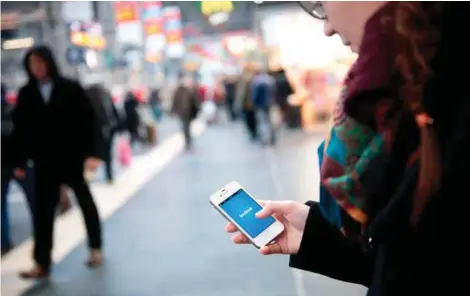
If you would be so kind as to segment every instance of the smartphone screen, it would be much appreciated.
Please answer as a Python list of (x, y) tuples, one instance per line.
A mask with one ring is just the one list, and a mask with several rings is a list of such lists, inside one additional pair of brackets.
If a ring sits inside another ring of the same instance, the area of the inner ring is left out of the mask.
[(221, 203), (220, 206), (226, 213), (228, 215), (253, 238), (257, 237), (259, 235), (271, 225), (277, 221), (272, 217), (264, 218), (262, 219), (256, 218), (255, 214), (263, 208), (249, 195), (242, 189), (241, 189)]

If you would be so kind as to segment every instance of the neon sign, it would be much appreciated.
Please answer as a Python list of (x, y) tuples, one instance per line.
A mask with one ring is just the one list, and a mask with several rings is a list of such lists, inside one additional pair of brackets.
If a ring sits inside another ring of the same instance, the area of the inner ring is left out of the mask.
[(228, 21), (230, 13), (234, 10), (234, 5), (232, 1), (201, 1), (201, 10), (202, 14), (209, 18), (207, 19), (211, 25), (216, 26), (224, 23)]
[(233, 10), (233, 5), (232, 1), (201, 1), (201, 11), (204, 15), (209, 16), (213, 14), (220, 13), (231, 13)]

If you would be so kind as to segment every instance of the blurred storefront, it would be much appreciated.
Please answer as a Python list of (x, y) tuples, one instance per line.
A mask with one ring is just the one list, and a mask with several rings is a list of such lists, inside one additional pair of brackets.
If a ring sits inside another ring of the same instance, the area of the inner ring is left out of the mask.
[(15, 90), (26, 81), (26, 76), (23, 69), (23, 58), (27, 50), (33, 46), (44, 42), (45, 32), (43, 24), (45, 20), (45, 12), (38, 3), (30, 2), (20, 5), (12, 5), (12, 1), (8, 3), (2, 2), (1, 27), (1, 72), (2, 82), (7, 85), (8, 89)]
[(244, 1), (194, 1), (192, 2), (175, 2), (181, 9), (186, 52), (184, 60), (184, 70), (194, 72), (194, 76), (198, 78), (200, 83), (207, 85), (217, 84), (224, 76), (238, 74), (250, 53), (258, 51), (260, 47), (259, 39), (254, 30), (254, 18), (256, 5), (252, 2)]
[(310, 16), (294, 3), (287, 3), (278, 7), (260, 5), (257, 11), (258, 28), (268, 55), (270, 70), (285, 69), (289, 79), (295, 90), (295, 97), (291, 101), (302, 105), (303, 121), (306, 128), (314, 125), (317, 118), (330, 114), (334, 104), (340, 93), (340, 87), (347, 70), (356, 57), (348, 48), (343, 45), (339, 37), (326, 37), (323, 32), (323, 23)]

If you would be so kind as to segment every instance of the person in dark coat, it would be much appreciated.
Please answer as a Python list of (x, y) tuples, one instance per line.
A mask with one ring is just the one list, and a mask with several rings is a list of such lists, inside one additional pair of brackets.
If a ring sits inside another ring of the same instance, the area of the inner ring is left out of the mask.
[(236, 85), (235, 101), (234, 106), (237, 112), (243, 115), (244, 122), (250, 137), (251, 141), (257, 141), (259, 138), (258, 128), (256, 118), (255, 108), (253, 102), (251, 93), (251, 89), (253, 77), (253, 69), (247, 66), (246, 66), (238, 81)]
[(28, 158), (34, 162), (36, 181), (36, 197), (33, 233), (35, 241), (33, 255), (35, 263), (32, 269), (20, 273), (20, 277), (35, 279), (48, 277), (51, 266), (51, 252), (53, 245), (53, 234), (54, 214), (59, 198), (61, 185), (65, 184), (74, 190), (79, 205), (83, 213), (89, 240), (90, 256), (87, 262), (91, 267), (101, 263), (103, 259), (101, 251), (102, 244), (100, 219), (88, 185), (84, 177), (84, 170), (95, 170), (99, 165), (102, 157), (100, 132), (98, 122), (89, 99), (80, 84), (60, 75), (52, 53), (49, 48), (41, 46), (30, 49), (24, 58), (24, 66), (30, 80), (19, 91), (17, 106), (13, 115), (14, 128), (12, 138), (14, 153), (13, 160), (16, 178), (23, 178), (25, 174), (25, 166)]
[(171, 113), (178, 117), (181, 123), (182, 129), (184, 135), (185, 141), (185, 147), (187, 151), (192, 150), (191, 123), (196, 118), (199, 108), (199, 101), (197, 95), (197, 91), (195, 87), (192, 83), (192, 79), (186, 79), (184, 74), (180, 74), (180, 81), (173, 95), (173, 100), (172, 104)]
[(126, 95), (124, 102), (124, 110), (126, 118), (126, 125), (128, 130), (130, 134), (130, 139), (131, 145), (137, 141), (144, 142), (144, 140), (141, 136), (139, 132), (139, 128), (141, 124), (141, 120), (139, 112), (139, 103), (136, 96), (130, 90)]
[(100, 128), (103, 147), (103, 152), (107, 182), (111, 184), (114, 182), (113, 171), (113, 153), (112, 155), (113, 147), (113, 142), (114, 136), (121, 126), (120, 118), (117, 110), (113, 102), (111, 94), (103, 85), (95, 84), (87, 88), (86, 92), (91, 101), (99, 121)]
[[(343, 170), (338, 157), (336, 168), (321, 169), (321, 184), (339, 204), (343, 219), (347, 214), (351, 221), (339, 225), (330, 221), (331, 215), (319, 202), (309, 202), (305, 205), (294, 201), (267, 201), (257, 217), (262, 218), (275, 214), (285, 226), (285, 232), (272, 244), (261, 249), (262, 254), (291, 254), (289, 266), (368, 287), (368, 296), (405, 295), (457, 295), (467, 290), (466, 264), (469, 258), (467, 239), (468, 224), (466, 203), (470, 161), (470, 92), (466, 76), (458, 71), (470, 68), (466, 47), (462, 45), (461, 32), (467, 25), (470, 6), (468, 2), (326, 2), (302, 2), (310, 14), (325, 21), (325, 31), (328, 35), (341, 34), (344, 42), (358, 52), (358, 59), (351, 69), (345, 84), (344, 95), (336, 108), (335, 125), (347, 129), (351, 123), (370, 127), (361, 131), (375, 134), (373, 141), (366, 143), (365, 153), (357, 153), (359, 143), (347, 138), (350, 149), (346, 164), (350, 161), (356, 164), (349, 170)], [(239, 233), (234, 238), (235, 243), (247, 243), (248, 239)], [(235, 225), (229, 224), (226, 231), (237, 232)], [(346, 178), (348, 188), (343, 186)]]
[(226, 76), (224, 80), (223, 80), (225, 92), (225, 105), (227, 112), (229, 120), (234, 121), (236, 120), (236, 113), (234, 109), (235, 98), (236, 88), (236, 82), (233, 76)]

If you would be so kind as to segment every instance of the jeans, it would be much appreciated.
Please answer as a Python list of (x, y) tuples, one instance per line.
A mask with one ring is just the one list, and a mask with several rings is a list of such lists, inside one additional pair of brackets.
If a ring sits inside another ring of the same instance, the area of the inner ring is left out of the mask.
[(181, 118), (182, 131), (183, 131), (185, 142), (185, 148), (188, 150), (192, 148), (191, 126), (191, 119), (187, 118)]
[(10, 223), (8, 207), (8, 195), (10, 187), (10, 183), (12, 179), (18, 183), (22, 189), (26, 197), (28, 206), (31, 214), (32, 220), (34, 215), (35, 191), (35, 179), (34, 170), (32, 167), (26, 168), (26, 175), (24, 179), (17, 179), (13, 173), (15, 168), (6, 165), (2, 166), (1, 173), (1, 246), (2, 250), (8, 249), (11, 245), (10, 227)]
[(271, 111), (270, 107), (262, 107), (256, 109), (256, 118), (258, 129), (259, 135), (261, 140), (264, 145), (274, 145), (276, 141), (275, 130), (271, 117)]

